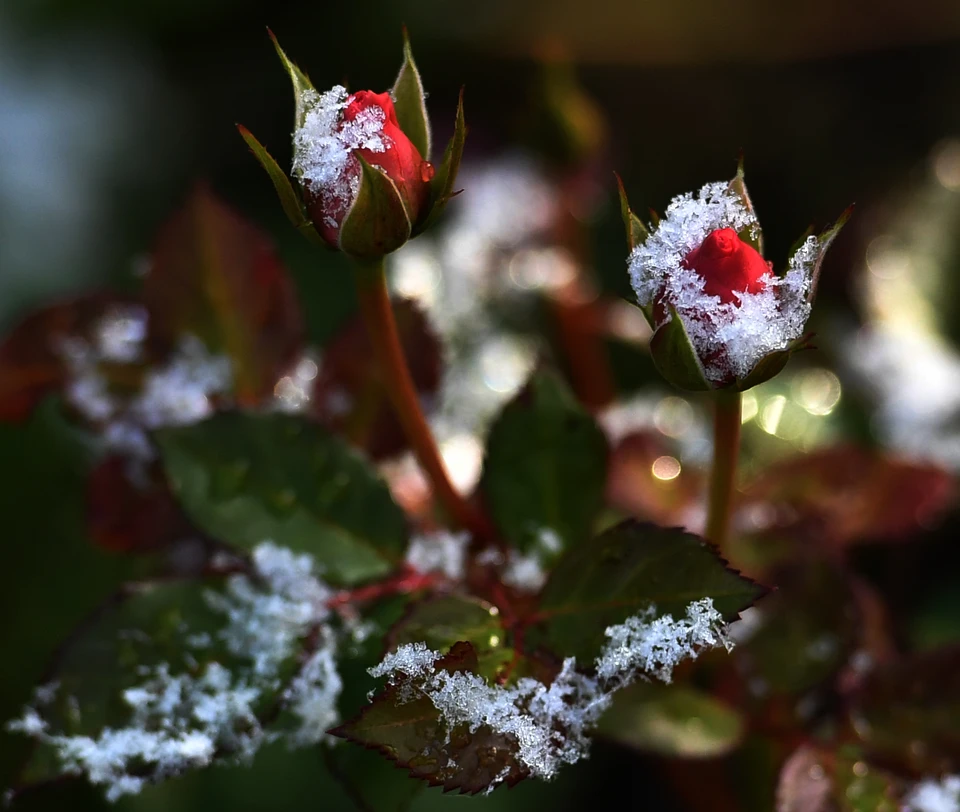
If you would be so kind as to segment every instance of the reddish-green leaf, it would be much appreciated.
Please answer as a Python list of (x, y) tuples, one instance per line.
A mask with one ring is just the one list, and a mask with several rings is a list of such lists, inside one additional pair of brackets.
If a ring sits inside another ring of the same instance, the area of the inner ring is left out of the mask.
[(583, 662), (589, 662), (599, 654), (605, 640), (604, 630), (655, 605), (657, 617), (669, 614), (676, 618), (684, 617), (690, 602), (710, 597), (725, 620), (730, 621), (765, 593), (765, 589), (732, 569), (706, 541), (676, 528), (670, 529), (628, 520), (607, 531), (592, 541), (571, 548), (558, 563), (543, 591), (538, 616), (544, 620), (543, 641), (559, 656), (575, 656)]
[(431, 149), (431, 135), (429, 118), (425, 104), (426, 97), (419, 71), (414, 60), (407, 30), (403, 29), (404, 46), (403, 51), (404, 60), (394, 84), (392, 91), (398, 121), (403, 132), (416, 147), (424, 161), (429, 161)]
[(804, 456), (790, 458), (764, 471), (746, 491), (742, 504), (748, 510), (758, 506), (774, 509), (772, 523), (764, 532), (770, 534), (801, 534), (822, 543), (845, 544), (867, 541), (895, 540), (906, 537), (931, 524), (953, 501), (955, 490), (952, 476), (936, 466), (897, 459), (878, 451), (846, 446), (839, 446)]
[(212, 352), (224, 352), (232, 362), (237, 395), (243, 403), (253, 404), (272, 392), (274, 385), (302, 345), (302, 324), (294, 287), (265, 235), (216, 198), (207, 188), (198, 185), (185, 206), (172, 217), (161, 230), (151, 271), (144, 284), (144, 300), (151, 314), (150, 340), (171, 348), (186, 334), (197, 335)]
[[(515, 760), (516, 742), (483, 726), (471, 733), (465, 724), (450, 730), (429, 698), (421, 697), (405, 702), (401, 701), (404, 682), (402, 678), (376, 696), (356, 718), (332, 730), (332, 734), (378, 750), (412, 775), (444, 790), (472, 794), (482, 792), (499, 779), (512, 786), (524, 778), (528, 772)], [(435, 666), (451, 673), (478, 671), (477, 653), (469, 643), (458, 643)]]

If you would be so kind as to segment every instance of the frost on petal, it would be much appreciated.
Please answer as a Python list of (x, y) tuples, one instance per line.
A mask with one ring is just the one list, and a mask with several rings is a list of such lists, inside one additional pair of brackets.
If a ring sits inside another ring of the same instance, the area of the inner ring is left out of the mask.
[[(326, 730), (338, 721), (337, 703), (343, 686), (337, 667), (336, 653), (342, 634), (329, 623), (328, 603), (333, 591), (319, 579), (313, 558), (264, 542), (252, 551), (253, 573), (232, 575), (222, 592), (207, 592), (207, 602), (224, 623), (214, 635), (183, 626), (184, 661), (189, 667), (180, 671), (166, 662), (137, 669), (137, 681), (118, 697), (128, 711), (124, 723), (89, 735), (70, 735), (53, 729), (43, 715), (59, 689), (52, 685), (37, 690), (33, 703), (6, 729), (30, 736), (54, 751), (64, 774), (84, 774), (91, 783), (104, 786), (109, 801), (139, 791), (144, 785), (219, 761), (249, 762), (263, 744), (282, 738), (282, 732), (265, 729), (260, 715), (269, 704), (280, 701), (296, 722), (284, 737), (290, 747), (310, 746), (324, 739)], [(222, 661), (214, 659), (202, 665), (195, 658), (214, 651), (215, 641), (231, 655)], [(302, 656), (294, 675), (287, 676), (289, 668)], [(142, 630), (129, 630), (125, 634), (147, 636)], [(79, 707), (71, 695), (64, 700)]]
[(421, 573), (438, 572), (453, 580), (458, 580), (464, 578), (466, 563), (466, 555), (470, 537), (468, 532), (455, 533), (445, 530), (435, 532), (417, 535), (411, 540), (406, 553), (406, 563)]
[(933, 779), (927, 779), (916, 785), (905, 798), (905, 809), (909, 812), (960, 812), (960, 775), (948, 775), (939, 780)]
[[(596, 662), (596, 676), (578, 672), (575, 658), (565, 658), (562, 668), (549, 685), (528, 676), (507, 685), (491, 685), (479, 674), (462, 671), (450, 671), (440, 667), (442, 655), (421, 642), (403, 645), (368, 672), (374, 677), (386, 677), (398, 690), (395, 697), (402, 704), (425, 696), (436, 707), (449, 735), (459, 725), (474, 733), (485, 727), (516, 742), (516, 759), (525, 774), (545, 779), (553, 778), (564, 764), (571, 764), (589, 755), (590, 735), (617, 690), (631, 684), (639, 675), (648, 674), (669, 681), (673, 667), (683, 659), (696, 657), (703, 649), (731, 645), (721, 618), (709, 598), (689, 604), (686, 617), (676, 622), (669, 616), (656, 618), (654, 609), (607, 630), (609, 640)], [(505, 771), (493, 783), (504, 780), (509, 771)]]
[(696, 196), (689, 193), (674, 198), (656, 229), (644, 243), (635, 247), (628, 260), (629, 275), (641, 306), (659, 306), (669, 319), (668, 306), (676, 309), (701, 360), (708, 380), (719, 383), (746, 376), (763, 356), (786, 347), (801, 335), (810, 312), (808, 295), (819, 245), (816, 237), (809, 237), (790, 260), (785, 277), (766, 276), (764, 289), (756, 293), (737, 293), (739, 301), (726, 303), (704, 292), (704, 280), (697, 272), (682, 265), (685, 257), (716, 229), (731, 228), (739, 233), (756, 229), (756, 218), (744, 206), (739, 196), (724, 181), (705, 185)]
[(304, 91), (300, 101), (306, 112), (303, 123), (294, 134), (293, 173), (310, 192), (320, 198), (327, 220), (326, 225), (336, 229), (355, 198), (359, 187), (359, 164), (352, 154), (354, 149), (363, 149), (373, 153), (384, 152), (390, 145), (390, 139), (383, 133), (385, 115), (382, 109), (373, 105), (359, 112), (353, 121), (343, 121), (343, 112), (349, 104), (349, 94), (345, 88), (338, 85), (321, 94), (311, 89)]

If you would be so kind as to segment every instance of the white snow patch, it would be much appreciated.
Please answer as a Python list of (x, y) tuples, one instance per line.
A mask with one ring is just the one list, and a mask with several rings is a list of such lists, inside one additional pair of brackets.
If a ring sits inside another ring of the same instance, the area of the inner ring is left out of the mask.
[(906, 810), (910, 812), (960, 812), (960, 775), (949, 775), (939, 779), (927, 779), (916, 785), (905, 798)]
[(406, 555), (406, 563), (420, 573), (439, 572), (452, 580), (459, 580), (464, 577), (466, 569), (466, 556), (470, 538), (470, 534), (466, 532), (455, 533), (447, 530), (440, 530), (430, 533), (418, 534), (411, 539)]

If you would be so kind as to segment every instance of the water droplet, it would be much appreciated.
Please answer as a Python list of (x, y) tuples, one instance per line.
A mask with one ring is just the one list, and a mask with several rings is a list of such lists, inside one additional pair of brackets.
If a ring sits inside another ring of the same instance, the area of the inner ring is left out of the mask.
[(858, 761), (854, 763), (852, 770), (854, 774), (858, 777), (865, 777), (869, 772), (868, 765), (862, 761)]
[(428, 182), (432, 180), (435, 175), (435, 168), (429, 161), (423, 161), (420, 166), (420, 177), (423, 182)]

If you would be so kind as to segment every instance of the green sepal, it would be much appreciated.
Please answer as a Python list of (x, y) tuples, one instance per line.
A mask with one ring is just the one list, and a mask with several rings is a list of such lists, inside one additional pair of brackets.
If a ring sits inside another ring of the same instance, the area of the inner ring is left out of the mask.
[(293, 226), (312, 242), (325, 247), (330, 247), (316, 230), (304, 211), (301, 199), (294, 188), (289, 178), (276, 161), (248, 129), (238, 124), (237, 129), (253, 154), (267, 173), (276, 191), (284, 211)]
[(646, 241), (649, 236), (649, 231), (643, 223), (631, 209), (621, 177), (615, 171), (614, 175), (618, 186), (621, 215), (626, 233), (628, 248), (631, 252), (638, 245)]
[(303, 126), (307, 110), (304, 100), (304, 94), (308, 91), (316, 91), (308, 76), (295, 65), (287, 56), (280, 46), (273, 32), (268, 28), (268, 34), (282, 63), (292, 82), (295, 99), (295, 108), (294, 131), (299, 130)]
[[(647, 228), (631, 209), (623, 183), (618, 173), (614, 172), (618, 188), (621, 216), (624, 224), (629, 252), (633, 251), (635, 247), (646, 241), (650, 236)], [(638, 305), (650, 327), (655, 329), (651, 306)]]
[(783, 370), (792, 355), (803, 350), (814, 349), (809, 342), (813, 334), (808, 333), (791, 342), (784, 350), (775, 351), (764, 356), (745, 377), (735, 382), (730, 388), (737, 391), (743, 392), (773, 378)]
[[(738, 161), (736, 176), (730, 181), (729, 189), (739, 197), (745, 209), (756, 218), (755, 208), (749, 195), (745, 182), (743, 159), (742, 153)], [(753, 247), (759, 253), (763, 256), (763, 233), (758, 221), (754, 225), (738, 233), (739, 238)]]
[(465, 123), (463, 104), (463, 91), (461, 88), (456, 116), (454, 133), (445, 150), (443, 158), (430, 183), (430, 200), (413, 231), (414, 236), (423, 232), (437, 220), (450, 199), (460, 192), (453, 191), (462, 158), (467, 129)]
[[(811, 284), (807, 297), (807, 301), (812, 303), (815, 297), (824, 258), (828, 249), (843, 227), (852, 215), (855, 206), (851, 205), (839, 217), (834, 224), (817, 236), (817, 251), (811, 273)], [(789, 256), (792, 258), (804, 243), (810, 232), (809, 232), (792, 248)]]
[(705, 391), (716, 388), (707, 381), (703, 366), (691, 341), (680, 316), (674, 308), (669, 307), (671, 318), (657, 329), (650, 341), (650, 350), (656, 368), (669, 383), (685, 391)]
[(356, 158), (361, 166), (360, 182), (356, 197), (341, 225), (339, 237), (339, 246), (342, 251), (355, 258), (364, 260), (377, 259), (400, 248), (411, 237), (411, 222), (400, 194), (394, 182), (379, 168), (371, 165), (355, 152)]
[(414, 60), (407, 30), (404, 26), (403, 33), (404, 46), (403, 48), (404, 60), (392, 89), (392, 96), (400, 128), (418, 150), (424, 161), (429, 161), (431, 147), (431, 132), (429, 119), (425, 104), (425, 94), (420, 74)]

